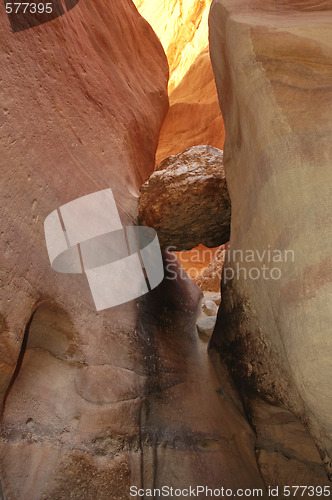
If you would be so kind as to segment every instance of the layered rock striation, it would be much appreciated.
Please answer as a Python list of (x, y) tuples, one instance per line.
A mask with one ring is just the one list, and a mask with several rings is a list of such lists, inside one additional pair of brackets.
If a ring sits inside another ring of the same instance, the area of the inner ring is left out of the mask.
[[(214, 0), (210, 16), (210, 50), (226, 131), (224, 163), (232, 207), (230, 254), (226, 254), (225, 267), (230, 268), (222, 283), (222, 309), (211, 344), (225, 356), (237, 382), (243, 388), (250, 387), (262, 394), (269, 401), (287, 408), (302, 419), (314, 438), (327, 469), (331, 476), (332, 440), (330, 383), (331, 373), (331, 283), (332, 271), (330, 251), (331, 237), (331, 171), (332, 95), (332, 10), (329, 3), (312, 0), (297, 2), (246, 0)], [(248, 250), (255, 257), (245, 260)], [(264, 278), (262, 264), (269, 268)], [(237, 266), (244, 269), (237, 275)]]

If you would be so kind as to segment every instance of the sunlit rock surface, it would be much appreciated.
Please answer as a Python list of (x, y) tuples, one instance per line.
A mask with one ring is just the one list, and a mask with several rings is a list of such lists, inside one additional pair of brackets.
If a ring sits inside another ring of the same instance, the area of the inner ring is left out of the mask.
[(207, 47), (208, 41), (208, 18), (211, 0), (134, 0), (134, 3), (143, 17), (148, 21), (158, 36), (162, 44), (168, 59), (170, 70), (169, 93), (179, 84), (201, 51)]
[(201, 244), (211, 247), (215, 247), (229, 241), (230, 213), (230, 205), (223, 167), (223, 152), (210, 146), (195, 146), (177, 155), (171, 156), (163, 161), (142, 187), (139, 203), (139, 219), (141, 224), (152, 227), (157, 231), (160, 243), (164, 247), (169, 247), (173, 250), (189, 250)]
[(208, 48), (205, 48), (197, 57), (182, 80), (169, 96), (170, 108), (162, 127), (155, 160), (157, 165), (168, 156), (180, 153), (189, 147), (204, 144), (208, 144), (222, 150), (224, 144), (225, 134), (223, 121), (218, 103), (218, 99)]
[(156, 166), (168, 156), (179, 153), (191, 146), (206, 144), (222, 149), (224, 144), (225, 135), (223, 121), (219, 108), (217, 94), (208, 49), (208, 13), (210, 8), (211, 0), (196, 1), (188, 0), (184, 1), (176, 0), (133, 0), (139, 11), (149, 22), (160, 39), (168, 59), (170, 70), (169, 90), (170, 108), (162, 128), (156, 156)]
[[(284, 406), (301, 418), (314, 438), (327, 469), (331, 475), (332, 439), (331, 359), (332, 347), (330, 331), (331, 319), (331, 249), (332, 115), (332, 13), (331, 3), (311, 0), (300, 2), (245, 0), (214, 0), (210, 17), (210, 39), (212, 60), (226, 131), (224, 166), (232, 205), (231, 249), (249, 250), (294, 250), (294, 259), (284, 253), (280, 262), (265, 258), (262, 263), (257, 256), (254, 262), (241, 262), (239, 255), (231, 261), (226, 257), (225, 265), (234, 269), (235, 277), (222, 286), (222, 309), (212, 343), (226, 357), (239, 386), (256, 389), (270, 401)], [(281, 278), (244, 279), (244, 272), (236, 279), (236, 264), (248, 271), (254, 267), (276, 267), (281, 271), (273, 275)]]

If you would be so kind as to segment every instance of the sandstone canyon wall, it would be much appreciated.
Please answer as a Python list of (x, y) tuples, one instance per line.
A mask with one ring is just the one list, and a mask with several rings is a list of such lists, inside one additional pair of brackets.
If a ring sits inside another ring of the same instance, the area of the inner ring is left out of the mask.
[(211, 0), (196, 1), (188, 0), (184, 1), (174, 0), (133, 0), (142, 15), (151, 25), (161, 41), (168, 59), (170, 71), (169, 90), (170, 108), (162, 127), (156, 157), (156, 165), (170, 155), (180, 153), (189, 147), (203, 144), (207, 144), (222, 149), (224, 142), (224, 126), (218, 103), (218, 99), (208, 49), (208, 16)]
[[(138, 189), (154, 168), (154, 156), (161, 124), (167, 110), (167, 62), (158, 39), (129, 0), (111, 4), (103, 0), (80, 0), (79, 4), (66, 15), (33, 29), (13, 34), (1, 2), (1, 79), (0, 88), (3, 113), (1, 120), (1, 263), (0, 358), (1, 392), (0, 483), (4, 498), (12, 500), (79, 499), (121, 500), (129, 498), (129, 486), (186, 486), (198, 484), (219, 487), (221, 476), (225, 487), (264, 487), (254, 457), (253, 434), (244, 417), (235, 393), (232, 399), (222, 393), (195, 330), (195, 316), (201, 292), (189, 279), (178, 277), (178, 265), (173, 262), (172, 277), (146, 297), (96, 313), (84, 275), (57, 274), (50, 267), (42, 227), (46, 216), (64, 203), (101, 189), (112, 188), (123, 223), (136, 224)], [(164, 254), (166, 270), (170, 255)]]
[(165, 51), (169, 64), (170, 71), (169, 88), (170, 93), (179, 84), (202, 50), (206, 48), (208, 44), (208, 18), (211, 2), (213, 0), (183, 0), (134, 0), (135, 5), (141, 14), (150, 24), (158, 36)]
[[(262, 395), (268, 401), (287, 408), (300, 417), (315, 440), (331, 478), (332, 439), (331, 356), (331, 247), (332, 77), (332, 3), (309, 0), (300, 2), (248, 0), (214, 0), (210, 15), (210, 50), (226, 132), (224, 162), (232, 209), (230, 249), (243, 251), (282, 251), (281, 262), (262, 260), (267, 267), (278, 267), (282, 273), (280, 279), (263, 278), (245, 279), (244, 270), (236, 280), (237, 264), (248, 272), (253, 267), (263, 267), (257, 256), (254, 262), (247, 262), (238, 254), (226, 254), (226, 266), (235, 273), (235, 279), (223, 283), (223, 299), (217, 327), (211, 345), (221, 352), (238, 384), (247, 394), (253, 391)], [(295, 258), (285, 257), (284, 250), (292, 250)]]
[[(130, 444), (131, 435), (136, 435), (138, 400), (134, 400), (145, 381), (144, 355), (135, 331), (138, 312), (136, 304), (97, 314), (83, 275), (56, 274), (50, 267), (44, 238), (43, 223), (49, 213), (68, 201), (108, 187), (112, 187), (123, 222), (135, 223), (138, 191), (142, 182), (152, 170), (160, 126), (167, 110), (167, 61), (157, 38), (129, 0), (108, 8), (108, 2), (82, 1), (69, 14), (30, 30), (13, 34), (1, 2), (1, 101), (3, 105), (1, 120), (1, 317), (0, 355), (2, 425), (1, 430), (1, 473), (5, 497), (10, 499), (55, 498), (95, 498), (92, 493), (100, 490), (100, 497), (127, 498), (126, 486), (129, 480), (130, 457), (128, 450), (137, 448), (137, 442)], [(144, 37), (144, 48), (136, 43)], [(134, 348), (135, 356), (128, 355)]]
[(162, 127), (156, 154), (156, 165), (170, 155), (177, 154), (192, 146), (207, 144), (222, 150), (224, 143), (225, 135), (223, 119), (220, 112), (217, 95), (208, 48), (208, 46), (197, 55), (195, 60), (181, 81), (169, 96), (170, 108)]

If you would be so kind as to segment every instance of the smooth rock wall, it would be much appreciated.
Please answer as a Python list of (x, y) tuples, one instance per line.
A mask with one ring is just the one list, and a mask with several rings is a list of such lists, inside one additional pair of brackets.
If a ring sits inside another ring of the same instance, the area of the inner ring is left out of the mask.
[(147, 378), (145, 336), (138, 324), (139, 309), (136, 301), (97, 314), (84, 275), (56, 274), (51, 268), (46, 249), (43, 224), (48, 214), (65, 203), (87, 194), (112, 187), (123, 223), (136, 223), (138, 193), (142, 183), (152, 171), (160, 127), (168, 107), (167, 91), (168, 69), (167, 60), (157, 37), (129, 0), (114, 4), (110, 10), (108, 1), (81, 1), (66, 15), (33, 29), (12, 34), (3, 2), (0, 6), (0, 58), (1, 72), (0, 93), (2, 106), (0, 145), (0, 200), (1, 220), (0, 243), (1, 266), (0, 273), (0, 385), (2, 418), (0, 449), (1, 476), (5, 498), (95, 498), (98, 490), (101, 498), (127, 498), (130, 479), (137, 468), (134, 457), (139, 453), (140, 396), (147, 393), (145, 386)]
[[(294, 257), (280, 263), (262, 262), (269, 267), (279, 266), (282, 274), (281, 279), (244, 279), (244, 273), (222, 285), (222, 308), (212, 342), (227, 360), (237, 383), (243, 388), (252, 387), (271, 402), (284, 406), (301, 418), (314, 438), (327, 469), (331, 475), (332, 441), (332, 404), (330, 379), (332, 375), (331, 310), (332, 285), (331, 248), (332, 118), (332, 8), (330, 3), (311, 0), (300, 2), (245, 0), (214, 0), (210, 15), (210, 50), (226, 132), (224, 163), (232, 207), (230, 248), (243, 250), (294, 250)], [(253, 267), (263, 267), (261, 262), (239, 262), (240, 257), (229, 259), (226, 254), (225, 266), (236, 270), (237, 263), (248, 271)]]

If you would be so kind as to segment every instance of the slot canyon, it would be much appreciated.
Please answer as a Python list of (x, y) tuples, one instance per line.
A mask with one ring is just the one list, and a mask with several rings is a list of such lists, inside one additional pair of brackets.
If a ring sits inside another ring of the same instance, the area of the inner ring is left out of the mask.
[[(332, 108), (332, 2), (314, 0), (79, 0), (67, 13), (29, 29), (13, 32), (6, 13), (6, 1), (0, 4), (1, 185), (0, 284), (0, 500), (128, 500), (132, 498), (188, 498), (191, 490), (203, 486), (194, 498), (254, 497), (283, 499), (287, 497), (315, 498), (331, 496), (332, 466), (331, 214)], [(157, 231), (165, 273), (162, 282), (143, 296), (97, 312), (85, 274), (64, 274), (51, 269), (43, 224), (49, 214), (75, 199), (111, 188), (123, 226), (148, 226)], [(163, 488), (173, 489), (174, 495), (163, 495)], [(293, 495), (297, 484), (304, 490)]]

